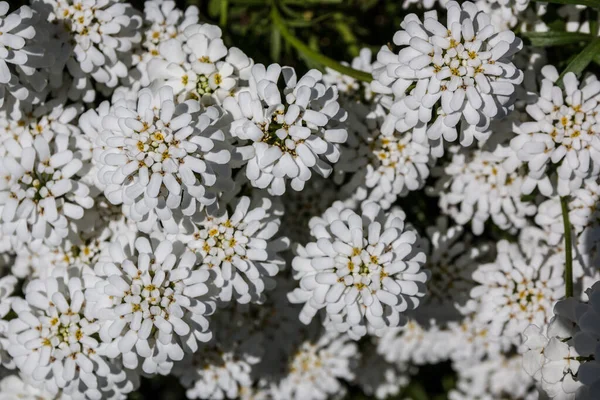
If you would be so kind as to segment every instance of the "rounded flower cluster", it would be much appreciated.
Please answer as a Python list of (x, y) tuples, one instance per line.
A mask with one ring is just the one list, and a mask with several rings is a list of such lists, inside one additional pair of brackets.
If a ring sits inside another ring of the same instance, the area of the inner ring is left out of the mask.
[(552, 188), (547, 182), (547, 166), (557, 164), (556, 172), (558, 177), (557, 191), (560, 196), (568, 195), (582, 186), (582, 181), (587, 178), (597, 179), (600, 173), (600, 140), (599, 115), (600, 81), (594, 76), (590, 76), (581, 83), (571, 71), (563, 77), (564, 90), (558, 84), (559, 74), (554, 66), (545, 66), (541, 71), (543, 78), (540, 85), (540, 92), (536, 103), (528, 105), (526, 111), (533, 121), (522, 123), (519, 127), (520, 134), (512, 139), (511, 145), (519, 159), (528, 164), (528, 173), (534, 184), (523, 187), (523, 193), (531, 193), (537, 186), (544, 195), (548, 196), (552, 195)]
[(191, 215), (216, 201), (219, 188), (227, 188), (229, 179), (228, 163), (230, 159), (230, 153), (224, 142), (224, 134), (215, 124), (219, 117), (218, 109), (211, 108), (201, 113), (198, 103), (191, 102), (177, 103), (170, 87), (164, 86), (158, 90), (144, 89), (139, 92), (136, 103), (122, 99), (115, 102), (110, 113), (102, 119), (103, 129), (95, 143), (94, 158), (99, 167), (98, 179), (104, 186), (104, 192), (110, 203), (127, 205), (130, 218), (137, 222), (140, 229), (149, 233), (154, 227), (154, 222), (159, 221), (162, 229), (170, 233), (176, 233), (178, 229), (172, 210), (180, 210), (185, 215)]
[(147, 70), (150, 81), (159, 81), (171, 86), (178, 100), (194, 99), (206, 103), (220, 103), (226, 98), (234, 94), (240, 79), (246, 78), (253, 63), (240, 49), (234, 47), (227, 49), (221, 37), (221, 30), (216, 26), (208, 24), (196, 24), (184, 20), (179, 28), (180, 34), (171, 35), (170, 39), (161, 41), (156, 50), (158, 54), (148, 62)]
[(288, 248), (289, 244), (287, 238), (275, 238), (280, 226), (277, 207), (267, 198), (258, 198), (253, 201), (247, 197), (240, 197), (231, 207), (232, 212), (226, 211), (220, 216), (203, 215), (203, 219), (195, 223), (194, 233), (186, 236), (187, 247), (201, 257), (200, 268), (215, 274), (214, 283), (220, 289), (219, 298), (226, 303), (234, 298), (240, 303), (257, 302), (264, 299), (264, 291), (273, 287), (275, 283), (272, 278), (282, 269), (285, 263), (279, 254)]
[(185, 352), (195, 352), (198, 348), (198, 341), (205, 342), (211, 338), (206, 315), (213, 311), (214, 305), (207, 295), (209, 272), (205, 270), (193, 270), (197, 257), (191, 252), (175, 253), (174, 244), (167, 240), (149, 239), (140, 237), (131, 245), (124, 239), (111, 244), (107, 252), (96, 265), (96, 272), (101, 278), (89, 292), (88, 296), (93, 314), (101, 323), (99, 334), (102, 341), (106, 343), (106, 354), (113, 358), (122, 353), (124, 367), (135, 369), (140, 364), (143, 371), (149, 374), (157, 373), (168, 374), (173, 366), (173, 362), (182, 360)]
[(50, 143), (41, 136), (37, 136), (30, 147), (22, 147), (17, 141), (11, 140), (3, 143), (9, 153), (0, 159), (0, 174), (3, 178), (0, 182), (0, 224), (3, 235), (11, 236), (21, 243), (28, 243), (32, 246), (43, 244), (54, 247), (58, 246), (69, 233), (69, 221), (81, 219), (85, 210), (93, 206), (93, 200), (89, 195), (89, 188), (75, 176), (82, 167), (82, 161), (75, 157), (69, 146), (68, 137), (58, 137)]
[(380, 63), (374, 70), (374, 90), (394, 97), (390, 117), (394, 123), (387, 125), (403, 132), (412, 129), (415, 140), (420, 142), (445, 140), (452, 142), (460, 138), (460, 142), (464, 147), (470, 145), (474, 139), (481, 140), (489, 136), (488, 128), (492, 119), (505, 116), (512, 110), (516, 86), (522, 82), (523, 73), (510, 62), (512, 57), (523, 45), (512, 31), (498, 31), (491, 23), (490, 17), (471, 2), (458, 3), (451, 1), (446, 4), (447, 22), (441, 24), (435, 11), (426, 13), (422, 20), (415, 14), (407, 15), (401, 25), (402, 29), (394, 34), (394, 44), (400, 48), (397, 53), (384, 46), (376, 57)]
[(337, 202), (321, 216), (311, 221), (313, 237), (317, 240), (296, 248), (297, 254), (292, 263), (295, 279), (300, 280), (300, 286), (288, 295), (291, 302), (304, 304), (300, 317), (305, 324), (309, 323), (319, 310), (323, 309), (333, 328), (357, 338), (366, 334), (368, 327), (377, 330), (404, 324), (403, 312), (416, 307), (425, 293), (425, 283), (429, 274), (422, 268), (426, 256), (421, 250), (418, 236), (415, 231), (405, 226), (403, 212), (385, 212), (375, 203), (364, 203), (361, 215)]
[(444, 213), (451, 216), (458, 224), (465, 225), (470, 223), (474, 234), (478, 235), (483, 232), (485, 223), (490, 220), (501, 229), (511, 231), (525, 227), (527, 222), (527, 217), (534, 215), (536, 211), (535, 204), (523, 201), (520, 190), (522, 179), (518, 171), (514, 167), (514, 157), (504, 148), (500, 147), (493, 152), (476, 150), (470, 153), (459, 151), (454, 154), (450, 163), (445, 168), (445, 177), (439, 181), (440, 207)]
[[(290, 187), (299, 192), (311, 177), (311, 169), (327, 178), (332, 172), (332, 164), (339, 160), (340, 154), (337, 144), (346, 142), (347, 131), (342, 123), (348, 117), (337, 101), (337, 90), (333, 87), (327, 88), (322, 82), (322, 74), (316, 70), (311, 70), (298, 80), (294, 69), (273, 64), (267, 67), (259, 63), (253, 67), (250, 79), (250, 90), (241, 91), (236, 97), (227, 98), (224, 103), (224, 107), (232, 116), (234, 120), (231, 126), (231, 135), (249, 145), (241, 150), (248, 161), (246, 168), (246, 177), (255, 188), (268, 189), (272, 195), (282, 195), (286, 189), (286, 182), (290, 179)], [(281, 92), (278, 85), (285, 85)], [(283, 82), (278, 81), (283, 75)]]

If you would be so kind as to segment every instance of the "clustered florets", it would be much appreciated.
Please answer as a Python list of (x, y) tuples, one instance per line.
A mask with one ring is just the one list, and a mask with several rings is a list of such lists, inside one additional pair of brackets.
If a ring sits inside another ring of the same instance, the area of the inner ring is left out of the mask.
[[(391, 42), (376, 52), (355, 47), (356, 38), (337, 11), (326, 19), (351, 44), (355, 59), (320, 70), (260, 63), (230, 44), (232, 31), (202, 21), (216, 13), (215, 6), (178, 8), (175, 0), (149, 0), (140, 11), (124, 0), (31, 0), (31, 8), (0, 0), (0, 398), (116, 400), (133, 396), (143, 378), (171, 375), (180, 382), (188, 399), (324, 400), (361, 392), (378, 399), (411, 395), (419, 369), (433, 363), (454, 370), (445, 393), (450, 400), (598, 399), (600, 389), (600, 272), (600, 83), (594, 74), (560, 73), (545, 50), (529, 45), (545, 40), (583, 42), (594, 34), (579, 6), (530, 5), (528, 0), (406, 1), (389, 8), (407, 10)], [(272, 2), (271, 17), (302, 15), (303, 20), (274, 28), (271, 45), (294, 36), (291, 28), (320, 21), (308, 11), (298, 15), (295, 2)], [(243, 18), (252, 30), (252, 5), (221, 2), (221, 18)], [(566, 35), (544, 36), (554, 15), (564, 16)], [(567, 271), (572, 272), (576, 295), (563, 299), (570, 290)], [(309, 43), (310, 53), (326, 42)]]

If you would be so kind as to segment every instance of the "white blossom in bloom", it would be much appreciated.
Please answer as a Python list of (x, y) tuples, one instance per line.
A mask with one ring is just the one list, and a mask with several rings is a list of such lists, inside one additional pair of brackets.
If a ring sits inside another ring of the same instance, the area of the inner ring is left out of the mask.
[(411, 192), (421, 189), (429, 175), (431, 161), (429, 153), (429, 145), (414, 141), (411, 131), (402, 133), (395, 131), (389, 135), (381, 135), (381, 127), (383, 110), (379, 107), (360, 120), (354, 121), (353, 115), (349, 115), (349, 135), (347, 143), (343, 147), (340, 160), (333, 168), (341, 173), (342, 178), (346, 175), (350, 175), (349, 180), (344, 186), (343, 190), (348, 193), (355, 193), (358, 187), (364, 187), (369, 193), (366, 199), (378, 202), (388, 197), (406, 196)]
[(72, 43), (71, 53), (66, 61), (66, 67), (71, 75), (76, 78), (89, 76), (99, 83), (111, 88), (116, 87), (121, 79), (126, 77), (132, 62), (132, 51), (143, 39), (140, 31), (142, 19), (138, 12), (130, 4), (116, 0), (42, 0), (52, 8), (47, 19), (51, 22), (63, 25)]
[(55, 396), (49, 393), (34, 387), (25, 382), (17, 375), (9, 375), (0, 380), (0, 400), (14, 400), (18, 399), (25, 400), (54, 400)]
[[(18, 142), (21, 147), (32, 147), (36, 136), (41, 136), (49, 143), (58, 135), (63, 135), (71, 137), (74, 142), (75, 147), (79, 148), (82, 140), (79, 129), (76, 125), (76, 119), (82, 110), (81, 104), (66, 104), (66, 98), (56, 98), (35, 106), (29, 111), (25, 112), (17, 118), (6, 112), (0, 118), (0, 145), (12, 139)], [(5, 153), (9, 150), (6, 146), (1, 146), (0, 152)]]
[(234, 94), (241, 79), (246, 79), (253, 62), (238, 47), (227, 48), (221, 37), (221, 30), (218, 26), (207, 24), (190, 24), (183, 29), (183, 33), (171, 39), (161, 42), (158, 46), (158, 55), (148, 62), (148, 76), (151, 81), (158, 80), (172, 87), (179, 101), (190, 99), (200, 100), (204, 103), (220, 103), (226, 98)]
[(150, 82), (147, 69), (148, 63), (151, 59), (160, 55), (159, 48), (160, 44), (171, 39), (183, 39), (184, 32), (187, 27), (198, 23), (199, 16), (199, 12), (198, 8), (194, 6), (188, 6), (184, 12), (178, 9), (175, 2), (171, 0), (153, 0), (144, 2), (144, 32), (141, 49), (134, 57), (133, 62), (140, 76), (133, 75), (132, 79), (139, 79), (143, 86), (147, 86)]
[(284, 268), (285, 262), (279, 254), (290, 246), (287, 238), (274, 238), (280, 229), (279, 211), (269, 198), (257, 198), (253, 201), (249, 197), (243, 196), (232, 202), (230, 209), (217, 216), (203, 214), (201, 219), (194, 222), (194, 232), (183, 240), (188, 248), (200, 256), (199, 268), (208, 270), (217, 275), (212, 279), (219, 291), (219, 299), (225, 303), (234, 299), (239, 303), (258, 302), (263, 300), (265, 290), (273, 287), (275, 283), (272, 277)]
[(184, 353), (198, 351), (198, 341), (205, 342), (211, 338), (206, 315), (212, 312), (214, 305), (207, 296), (209, 272), (205, 270), (193, 270), (197, 257), (189, 251), (178, 254), (177, 245), (167, 240), (151, 239), (138, 237), (132, 247), (126, 238), (113, 242), (94, 268), (100, 278), (93, 288), (86, 292), (86, 300), (92, 304), (93, 314), (99, 321), (101, 340), (106, 343), (106, 354), (112, 358), (122, 354), (125, 368), (136, 369), (140, 363), (144, 373), (169, 374), (174, 362), (183, 359)]
[(0, 278), (0, 366), (11, 369), (15, 367), (13, 360), (7, 352), (9, 345), (8, 334), (9, 322), (4, 319), (10, 311), (15, 287), (17, 284), (17, 279), (12, 275), (8, 275)]
[(224, 142), (224, 134), (216, 124), (220, 118), (218, 110), (212, 107), (201, 113), (199, 103), (192, 101), (177, 103), (174, 99), (171, 87), (164, 86), (157, 90), (144, 89), (139, 92), (137, 103), (121, 99), (116, 101), (108, 115), (103, 118), (102, 125), (105, 129), (98, 138), (94, 150), (94, 158), (99, 167), (98, 180), (105, 185), (104, 192), (110, 203), (127, 205), (127, 215), (138, 223), (138, 228), (148, 233), (154, 228), (152, 218), (157, 219), (168, 233), (176, 233), (178, 228), (173, 216), (173, 209), (181, 210), (184, 215), (188, 216), (216, 202), (218, 191), (229, 187), (229, 167), (230, 153)]
[(435, 364), (448, 359), (449, 354), (453, 349), (450, 332), (441, 328), (432, 320), (425, 324), (421, 324), (416, 320), (411, 318), (405, 325), (400, 328), (391, 328), (386, 330), (380, 338), (378, 338), (377, 351), (387, 362), (397, 365), (401, 367), (407, 363), (411, 363), (416, 365)]
[[(347, 131), (342, 123), (346, 120), (347, 114), (340, 106), (337, 100), (337, 90), (333, 87), (327, 88), (322, 82), (322, 74), (316, 70), (311, 70), (298, 80), (293, 68), (273, 64), (267, 67), (259, 63), (252, 68), (249, 90), (243, 90), (234, 97), (230, 97), (225, 100), (223, 106), (232, 115), (231, 135), (248, 145), (240, 149), (248, 160), (245, 173), (252, 185), (261, 189), (268, 189), (271, 195), (282, 195), (286, 189), (286, 181), (290, 179), (290, 186), (295, 190), (300, 191), (311, 177), (311, 169), (324, 177), (328, 177), (332, 171), (332, 165), (339, 160), (340, 152), (337, 145), (346, 141)], [(278, 81), (283, 75), (283, 82)], [(283, 86), (281, 91), (277, 85)]]
[(499, 147), (493, 152), (478, 150), (471, 152), (459, 151), (454, 154), (450, 163), (444, 168), (445, 176), (439, 181), (437, 190), (440, 196), (440, 206), (443, 213), (449, 215), (460, 225), (465, 225), (470, 223), (474, 234), (479, 235), (484, 232), (484, 225), (489, 219), (502, 230), (513, 231), (524, 227), (527, 222), (527, 217), (534, 215), (536, 211), (535, 203), (522, 201), (520, 188), (522, 179), (515, 167), (515, 161), (511, 150), (506, 147)]
[(581, 359), (574, 345), (573, 336), (577, 336), (576, 315), (577, 301), (573, 298), (568, 298), (556, 304), (554, 309), (555, 315), (549, 323), (541, 328), (536, 325), (529, 325), (523, 333), (525, 352), (523, 358), (523, 367), (526, 372), (539, 382), (543, 390), (550, 398), (565, 399), (574, 399), (576, 393), (581, 390), (581, 384), (577, 378)]
[(467, 147), (475, 139), (482, 140), (489, 136), (488, 128), (491, 120), (506, 116), (513, 106), (516, 86), (522, 82), (524, 74), (511, 63), (512, 56), (522, 47), (522, 42), (509, 30), (498, 32), (491, 23), (489, 15), (478, 10), (475, 4), (469, 2), (459, 3), (451, 1), (446, 4), (447, 20), (445, 25), (440, 22), (436, 11), (426, 12), (422, 20), (415, 14), (407, 15), (401, 25), (401, 30), (394, 35), (394, 45), (401, 47), (397, 53), (383, 46), (376, 59), (382, 64), (373, 70), (375, 91), (394, 96), (389, 127), (384, 133), (389, 134), (394, 126), (400, 133), (412, 129), (415, 140), (424, 143), (427, 139), (453, 142), (459, 138), (462, 145)]
[(256, 312), (240, 310), (234, 307), (217, 312), (211, 320), (215, 335), (210, 342), (203, 344), (195, 354), (186, 356), (181, 363), (176, 364), (173, 372), (180, 380), (186, 391), (187, 399), (236, 399), (242, 397), (243, 393), (250, 390), (257, 376), (256, 365), (261, 360), (265, 350), (263, 327), (254, 319)]
[(82, 160), (75, 158), (69, 147), (69, 138), (63, 135), (50, 142), (46, 141), (42, 136), (36, 136), (31, 147), (22, 147), (16, 140), (9, 140), (4, 143), (8, 155), (0, 158), (0, 174), (3, 178), (0, 182), (0, 224), (3, 234), (13, 236), (19, 243), (27, 243), (34, 247), (42, 243), (52, 247), (58, 246), (63, 238), (67, 236), (69, 229), (69, 221), (82, 218), (84, 210), (93, 207), (93, 200), (89, 195), (89, 187), (78, 180), (76, 175), (83, 166)]
[(448, 343), (452, 343), (451, 350), (447, 350), (451, 360), (456, 363), (466, 363), (488, 359), (493, 359), (498, 357), (498, 355), (509, 350), (511, 345), (510, 339), (506, 336), (501, 335), (498, 331), (494, 329), (488, 321), (481, 321), (477, 319), (477, 308), (470, 313), (467, 305), (466, 310), (462, 310), (465, 315), (461, 321), (450, 321), (447, 327), (448, 335), (447, 333), (448, 340), (444, 345), (448, 346)]
[(550, 320), (554, 303), (564, 296), (565, 288), (563, 274), (564, 266), (559, 266), (548, 263), (544, 248), (538, 250), (530, 257), (525, 257), (518, 245), (503, 240), (497, 243), (497, 256), (495, 262), (481, 265), (473, 274), (473, 278), (479, 285), (471, 290), (471, 296), (481, 303), (476, 317), (478, 321), (490, 323), (490, 328), (495, 334), (504, 336), (517, 341), (520, 335), (529, 324), (545, 325)]
[(423, 268), (425, 254), (421, 251), (419, 239), (415, 231), (405, 225), (405, 215), (400, 209), (386, 213), (374, 202), (363, 203), (361, 215), (336, 202), (322, 216), (311, 221), (311, 230), (315, 241), (298, 247), (292, 265), (295, 279), (300, 281), (300, 286), (288, 295), (292, 303), (304, 303), (299, 319), (307, 325), (322, 308), (336, 331), (348, 333), (352, 338), (357, 339), (366, 334), (369, 327), (378, 330), (401, 325), (405, 322), (404, 312), (416, 308), (425, 293), (425, 283), (429, 275)]
[(0, 107), (6, 105), (8, 94), (12, 95), (17, 102), (23, 101), (27, 103), (37, 103), (41, 100), (42, 94), (48, 83), (48, 75), (43, 68), (48, 67), (53, 61), (53, 55), (48, 51), (43, 51), (48, 49), (48, 44), (44, 43), (46, 34), (45, 27), (40, 22), (37, 14), (29, 6), (23, 6), (9, 13), (10, 3), (1, 0), (0, 5)]
[(558, 195), (564, 196), (572, 193), (582, 186), (583, 180), (587, 178), (596, 179), (600, 173), (600, 131), (598, 126), (600, 106), (597, 98), (600, 94), (600, 82), (593, 74), (580, 82), (573, 72), (568, 73), (563, 77), (564, 89), (557, 85), (559, 74), (555, 67), (548, 65), (541, 69), (542, 78), (539, 95), (536, 103), (528, 105), (526, 109), (532, 121), (522, 123), (519, 127), (520, 134), (511, 140), (511, 146), (521, 160), (527, 163), (532, 184), (523, 186), (522, 191), (527, 194), (532, 192), (537, 186), (544, 195), (548, 196), (552, 194), (550, 185), (535, 184), (546, 179), (548, 166), (556, 165)]
[(451, 390), (447, 397), (451, 400), (484, 400), (507, 399), (538, 400), (538, 392), (531, 377), (526, 374), (522, 367), (522, 361), (519, 355), (501, 356), (478, 363), (465, 362), (454, 366), (458, 373), (458, 380), (456, 384), (456, 389)]
[(326, 333), (316, 340), (308, 340), (301, 344), (297, 351), (289, 361), (289, 373), (280, 383), (273, 396), (276, 400), (325, 400), (334, 394), (340, 396), (344, 393), (345, 389), (340, 380), (352, 380), (354, 376), (352, 369), (359, 355), (357, 344), (346, 335), (331, 333)]
[[(84, 294), (84, 282), (79, 278), (74, 277), (69, 279), (51, 277), (46, 279), (33, 281), (26, 287), (25, 300), (12, 305), (18, 317), (9, 322), (9, 336), (10, 346), (8, 350), (20, 371), (31, 380), (31, 384), (55, 395), (61, 392), (74, 398), (101, 399), (103, 392), (110, 393), (119, 390), (118, 384), (128, 380), (125, 371), (115, 372), (107, 359), (101, 352), (101, 345), (95, 337), (101, 326), (90, 314)], [(126, 389), (132, 390), (132, 385), (125, 385)]]

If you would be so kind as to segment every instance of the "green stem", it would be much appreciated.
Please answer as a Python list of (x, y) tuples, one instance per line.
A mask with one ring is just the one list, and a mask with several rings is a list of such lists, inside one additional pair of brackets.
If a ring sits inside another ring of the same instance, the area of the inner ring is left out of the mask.
[(228, 17), (228, 0), (221, 0), (220, 21), (220, 25), (223, 29), (226, 26)]
[(595, 8), (600, 8), (600, 1), (598, 0), (535, 0), (538, 2), (553, 3), (557, 4), (576, 5), (582, 5)]
[(566, 195), (560, 198), (564, 228), (565, 262), (565, 291), (566, 297), (573, 297), (573, 266), (572, 249), (571, 226), (569, 218), (568, 200)]
[(306, 57), (315, 62), (361, 81), (367, 82), (371, 82), (373, 79), (371, 74), (348, 67), (312, 49), (301, 41), (290, 32), (286, 26), (275, 4), (273, 4), (271, 10), (271, 14), (273, 22), (277, 27), (285, 41), (287, 42)]

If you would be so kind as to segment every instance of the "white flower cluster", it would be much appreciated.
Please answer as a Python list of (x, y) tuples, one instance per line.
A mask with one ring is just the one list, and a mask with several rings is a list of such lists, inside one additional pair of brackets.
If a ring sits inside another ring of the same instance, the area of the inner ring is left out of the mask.
[[(149, 0), (140, 11), (124, 0), (31, 0), (31, 6), (0, 1), (0, 399), (125, 399), (170, 375), (182, 386), (150, 395), (167, 399), (177, 389), (189, 399), (328, 400), (361, 393), (375, 399), (409, 397), (423, 375), (444, 376), (445, 396), (451, 400), (538, 399), (592, 400), (600, 397), (600, 206), (600, 83), (594, 74), (561, 73), (553, 52), (533, 47), (554, 15), (565, 16), (568, 38), (589, 34), (593, 26), (577, 6), (535, 5), (527, 0), (423, 1), (406, 0), (390, 8), (402, 12), (402, 22), (391, 43), (377, 53), (353, 47), (354, 59), (323, 71), (253, 61), (254, 49), (229, 47), (231, 31), (203, 22), (202, 7), (179, 8), (175, 0)], [(270, 11), (297, 13), (283, 2)], [(223, 7), (238, 10), (237, 1)]]

